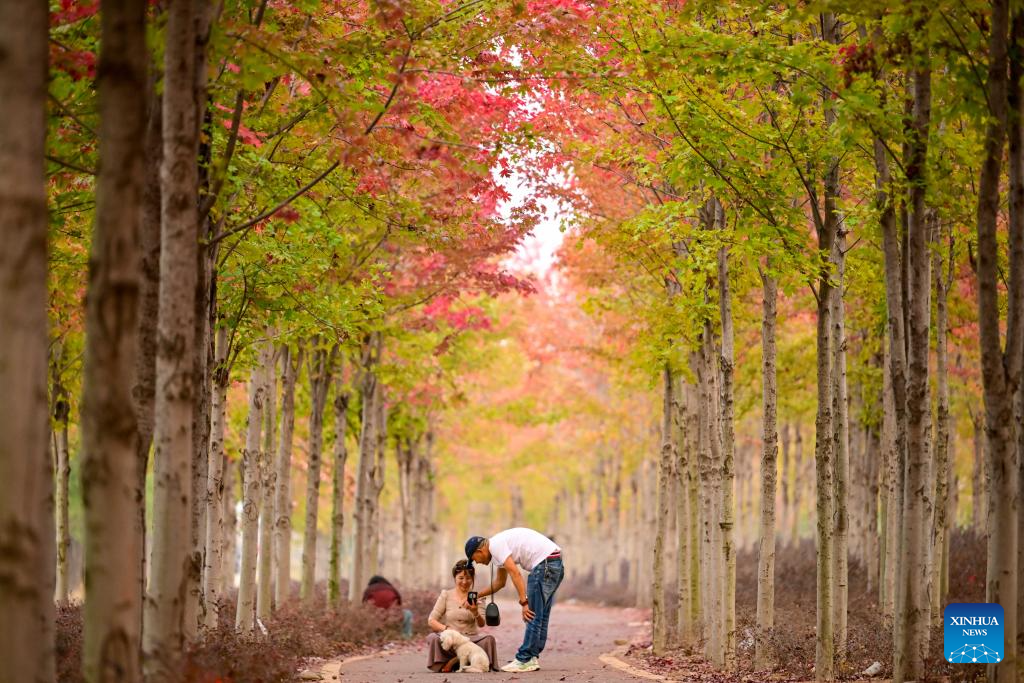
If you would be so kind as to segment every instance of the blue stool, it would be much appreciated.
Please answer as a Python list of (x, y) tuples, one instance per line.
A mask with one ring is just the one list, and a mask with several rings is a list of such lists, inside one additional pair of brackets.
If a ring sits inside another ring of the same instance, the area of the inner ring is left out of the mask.
[(413, 632), (413, 614), (411, 610), (407, 609), (403, 609), (402, 637), (407, 640), (412, 638)]

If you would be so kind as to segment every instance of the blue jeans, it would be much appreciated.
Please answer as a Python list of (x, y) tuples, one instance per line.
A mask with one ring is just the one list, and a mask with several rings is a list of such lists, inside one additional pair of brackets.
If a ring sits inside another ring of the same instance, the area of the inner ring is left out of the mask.
[(538, 656), (545, 649), (550, 614), (553, 607), (555, 594), (564, 577), (564, 569), (561, 557), (543, 561), (534, 568), (529, 575), (527, 585), (527, 597), (530, 609), (535, 613), (533, 620), (527, 623), (524, 635), (524, 640), (516, 655), (517, 661), (524, 662)]

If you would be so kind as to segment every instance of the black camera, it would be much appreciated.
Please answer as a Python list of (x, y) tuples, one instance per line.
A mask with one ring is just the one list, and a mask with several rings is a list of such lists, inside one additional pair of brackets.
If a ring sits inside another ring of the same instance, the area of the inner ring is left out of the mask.
[(468, 598), (467, 601), (470, 606), (476, 604), (478, 597), (478, 593), (474, 591), (470, 591), (468, 594)]

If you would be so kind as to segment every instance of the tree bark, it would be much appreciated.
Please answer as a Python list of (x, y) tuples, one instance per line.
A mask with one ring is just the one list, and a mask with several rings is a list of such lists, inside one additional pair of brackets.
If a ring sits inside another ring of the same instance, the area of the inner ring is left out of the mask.
[(267, 388), (263, 372), (270, 362), (265, 345), (261, 350), (257, 365), (251, 372), (249, 387), (249, 400), (245, 444), (242, 456), (242, 471), (243, 503), (241, 564), (236, 609), (235, 628), (245, 634), (251, 633), (254, 627), (258, 546), (258, 524), (263, 482), (260, 470), (260, 453), (263, 416)]
[(123, 680), (139, 680), (139, 577), (142, 540), (138, 532), (136, 503), (138, 431), (131, 391), (134, 381), (139, 283), (139, 223), (141, 207), (146, 100), (145, 3), (139, 0), (113, 0), (104, 4), (101, 14), (102, 48), (97, 72), (100, 122), (96, 220), (92, 243), (86, 317), (86, 346), (83, 385), (82, 435), (83, 453), (82, 482), (86, 516), (84, 632), (83, 670), (87, 680), (98, 680), (108, 671), (123, 672)]
[(983, 536), (987, 536), (987, 511), (988, 507), (986, 499), (987, 482), (986, 455), (983, 411), (974, 411), (969, 408), (972, 426), (973, 463), (972, 482), (972, 526), (976, 534)]
[(800, 512), (802, 496), (800, 484), (804, 467), (802, 426), (799, 421), (792, 425), (794, 436), (794, 444), (792, 470), (793, 485), (792, 490), (792, 537), (794, 546), (800, 546)]
[(770, 668), (774, 661), (774, 654), (771, 648), (769, 637), (774, 625), (775, 507), (777, 483), (777, 460), (778, 440), (777, 415), (776, 328), (777, 277), (762, 268), (761, 275), (763, 291), (762, 344), (762, 376), (763, 380), (762, 397), (763, 415), (761, 473), (761, 502), (758, 559), (758, 574), (754, 669), (759, 670)]
[(267, 348), (264, 352), (267, 363), (264, 369), (264, 377), (266, 384), (266, 395), (263, 413), (264, 421), (264, 443), (260, 457), (260, 473), (263, 480), (259, 526), (259, 545), (257, 595), (257, 616), (261, 621), (270, 618), (273, 605), (273, 565), (274, 547), (272, 541), (273, 530), (275, 525), (274, 506), (275, 477), (277, 472), (275, 458), (277, 407), (277, 376), (275, 368), (275, 350), (271, 340), (273, 333), (268, 331)]
[[(676, 504), (675, 508), (677, 540), (676, 590), (679, 597), (678, 620), (678, 646), (690, 646), (696, 640), (696, 626), (699, 616), (695, 609), (695, 585), (698, 557), (696, 553), (696, 521), (692, 513), (692, 455), (695, 451), (691, 445), (693, 439), (690, 402), (691, 386), (679, 380), (675, 397), (674, 416), (678, 436), (674, 472), (676, 487)], [(618, 526), (617, 508), (620, 491), (618, 471), (616, 471), (616, 487), (614, 497), (617, 506), (612, 522)], [(621, 546), (614, 554), (614, 562), (621, 562)], [(622, 582), (615, 574), (616, 584)]]
[(930, 404), (928, 378), (931, 277), (925, 202), (927, 151), (927, 141), (930, 125), (931, 90), (931, 72), (926, 64), (915, 67), (913, 75), (914, 92), (912, 137), (907, 166), (910, 208), (905, 258), (909, 287), (906, 293), (908, 305), (907, 426), (907, 460), (904, 481), (904, 501), (900, 543), (901, 560), (897, 596), (897, 617), (894, 680), (918, 680), (923, 673), (928, 650), (930, 596), (930, 501), (931, 477), (929, 463)]
[(310, 603), (314, 598), (317, 537), (317, 524), (323, 437), (323, 417), (333, 364), (338, 346), (334, 345), (330, 351), (324, 348), (313, 348), (309, 370), (311, 391), (310, 443), (306, 491), (306, 511), (302, 555), (302, 577), (299, 597), (306, 603)]
[[(732, 303), (728, 264), (728, 249), (724, 245), (719, 249), (718, 264), (719, 308), (721, 323), (721, 349), (719, 361), (721, 382), (720, 417), (722, 477), (722, 507), (720, 521), (722, 533), (721, 547), (724, 585), (722, 590), (724, 643), (723, 664), (728, 672), (736, 669), (736, 616), (735, 612), (736, 566), (734, 531), (735, 506), (733, 493), (735, 478), (734, 461), (735, 457), (734, 414), (734, 335), (732, 315)], [(716, 207), (718, 230), (725, 230), (725, 224), (722, 205), (716, 201)]]
[[(1017, 589), (1017, 470), (1012, 397), (1020, 378), (1022, 322), (1020, 276), (1024, 261), (1020, 253), (1024, 220), (1014, 187), (1011, 191), (1009, 231), (1011, 245), (1008, 319), (1005, 354), (1001, 342), (998, 286), (1000, 277), (997, 219), (999, 210), (1001, 166), (1006, 135), (1008, 80), (1007, 76), (1009, 11), (1006, 0), (993, 0), (989, 44), (988, 101), (991, 115), (985, 131), (983, 160), (979, 180), (977, 219), (977, 250), (978, 312), (983, 387), (988, 481), (988, 544), (986, 601), (1003, 605), (1005, 633), (1016, 633)], [(1007, 638), (1007, 651), (1001, 663), (988, 666), (988, 681), (1001, 683), (1015, 681), (1017, 668), (1015, 639)], [(1011, 160), (1011, 185), (1021, 182), (1019, 162)], [(1019, 122), (1015, 119), (1015, 134), (1019, 134)]]
[(376, 565), (372, 550), (372, 536), (377, 534), (374, 504), (380, 491), (376, 489), (376, 481), (384, 475), (377, 473), (379, 466), (377, 452), (377, 431), (385, 426), (378, 423), (380, 415), (376, 405), (380, 395), (379, 380), (376, 374), (376, 366), (380, 359), (381, 342), (379, 333), (372, 333), (364, 344), (361, 366), (361, 430), (359, 442), (360, 459), (357, 472), (354, 516), (355, 532), (353, 555), (353, 570), (349, 585), (349, 601), (358, 600)]
[[(157, 90), (158, 66), (151, 62), (146, 92), (148, 112), (145, 134), (141, 217), (139, 227), (140, 269), (137, 323), (135, 382), (132, 392), (139, 435), (137, 442), (136, 532), (140, 540), (137, 575), (139, 595), (146, 596), (147, 565), (146, 536), (148, 532), (146, 520), (146, 496), (147, 472), (155, 425), (156, 364), (159, 310), (162, 193), (160, 175), (163, 156), (163, 118), (162, 97)], [(141, 635), (143, 623), (144, 600), (139, 600), (138, 629)]]
[[(196, 640), (199, 626), (205, 617), (205, 604), (202, 590), (206, 521), (206, 495), (210, 425), (211, 382), (210, 367), (213, 359), (212, 328), (216, 321), (215, 262), (215, 246), (211, 247), (207, 241), (213, 232), (208, 217), (199, 215), (200, 190), (209, 190), (210, 145), (208, 136), (199, 137), (197, 129), (196, 184), (193, 200), (198, 208), (195, 213), (198, 236), (196, 254), (196, 276), (193, 297), (193, 315), (194, 334), (192, 352), (193, 389), (192, 412), (193, 419), (190, 512), (190, 550), (184, 620), (184, 634), (186, 641)], [(210, 120), (206, 91), (207, 80), (207, 53), (215, 4), (206, 0), (193, 0), (195, 31), (192, 96), (198, 126), (204, 117), (208, 127)]]
[(197, 169), (198, 130), (195, 85), (196, 16), (191, 0), (178, 0), (169, 4), (166, 32), (163, 108), (163, 157), (161, 169), (161, 245), (159, 307), (156, 376), (153, 535), (148, 597), (146, 602), (143, 647), (147, 679), (164, 680), (171, 674), (165, 667), (181, 653), (185, 631), (184, 620), (189, 578), (193, 436), (193, 402), (196, 397), (193, 369), (195, 333), (195, 297), (198, 258)]
[(674, 407), (675, 376), (667, 363), (662, 371), (663, 393), (662, 440), (658, 465), (657, 484), (657, 513), (656, 530), (653, 544), (653, 587), (652, 598), (653, 652), (657, 657), (665, 652), (668, 638), (668, 630), (664, 583), (666, 559), (665, 555), (669, 509), (671, 467), (676, 457), (674, 438), (673, 411)]
[(720, 523), (722, 504), (721, 432), (718, 421), (717, 365), (715, 361), (713, 333), (709, 323), (705, 323), (699, 360), (700, 404), (701, 413), (700, 422), (701, 464), (700, 468), (701, 514), (701, 569), (702, 623), (706, 657), (719, 667), (724, 666), (724, 611), (722, 590), (724, 573)]
[(43, 682), (55, 680), (54, 641), (55, 528), (53, 513), (53, 464), (49, 449), (49, 409), (47, 399), (47, 220), (45, 163), (47, 48), (47, 4), (28, 0), (11, 0), (0, 3), (0, 237), (3, 241), (0, 257), (0, 382), (0, 477), (6, 492), (0, 499), (0, 603), (6, 609), (0, 630), (0, 656), (5, 672), (20, 680)]
[[(816, 610), (817, 637), (815, 663), (815, 679), (819, 681), (831, 681), (835, 679), (834, 616), (835, 607), (834, 564), (834, 427), (832, 407), (832, 390), (833, 384), (831, 330), (832, 306), (832, 286), (830, 269), (823, 266), (817, 280), (817, 317), (816, 340), (817, 366), (817, 408), (815, 426), (815, 451), (817, 530), (817, 587)], [(834, 160), (824, 179), (824, 218), (816, 224), (819, 252), (831, 260), (836, 234), (839, 227), (835, 204), (838, 194), (838, 168)], [(834, 15), (827, 13), (821, 17), (824, 40), (838, 42), (839, 24)], [(831, 127), (836, 119), (834, 110), (827, 107), (825, 117), (826, 126)]]
[(934, 517), (932, 545), (933, 549), (931, 607), (931, 627), (942, 626), (942, 608), (946, 595), (943, 577), (948, 556), (949, 526), (948, 514), (951, 434), (950, 399), (948, 376), (948, 294), (954, 269), (951, 236), (948, 260), (949, 276), (944, 271), (944, 262), (939, 248), (934, 249), (934, 272), (936, 303), (936, 388), (937, 400), (934, 451), (934, 474), (935, 490)]
[(232, 461), (225, 448), (223, 465), (224, 493), (224, 504), (223, 509), (224, 529), (222, 541), (222, 582), (223, 590), (222, 595), (235, 586), (238, 521), (236, 509), (238, 498), (236, 494), (236, 479), (241, 479), (240, 475), (243, 465), (241, 459), (236, 463)]
[(291, 497), (291, 465), (295, 415), (295, 389), (296, 379), (303, 362), (304, 353), (301, 347), (293, 354), (289, 346), (281, 346), (282, 380), (282, 399), (280, 437), (277, 452), (277, 473), (275, 483), (275, 516), (274, 543), (276, 555), (275, 603), (279, 607), (287, 601), (290, 595), (291, 577), (292, 502)]
[(213, 389), (211, 405), (211, 431), (206, 501), (207, 509), (206, 516), (204, 590), (206, 608), (204, 624), (209, 630), (219, 626), (219, 613), (224, 603), (225, 591), (224, 559), (226, 542), (224, 512), (226, 495), (225, 484), (225, 447), (224, 443), (226, 424), (227, 392), (230, 380), (230, 369), (228, 365), (228, 329), (222, 326), (217, 329), (215, 349), (216, 356), (213, 372)]
[[(400, 573), (403, 584), (410, 585), (411, 579), (410, 569), (415, 563), (412, 556), (414, 492), (413, 481), (413, 476), (416, 446), (412, 437), (397, 438), (395, 448), (396, 462), (398, 470), (399, 494), (399, 504), (401, 539), (401, 568)], [(515, 503), (513, 499), (513, 508)]]
[[(68, 427), (70, 408), (66, 391), (62, 386), (55, 386), (54, 395), (54, 420), (56, 427), (53, 437), (56, 472), (56, 494), (55, 499), (57, 532), (56, 541), (56, 552), (57, 562), (55, 598), (59, 603), (68, 601), (71, 588), (71, 580), (68, 554), (70, 550), (71, 540), (69, 518), (70, 457), (68, 435)], [(141, 598), (138, 604), (141, 609)]]
[[(330, 558), (328, 588), (328, 602), (332, 605), (338, 605), (343, 599), (341, 589), (341, 558), (344, 527), (345, 470), (348, 453), (346, 441), (347, 431), (348, 409), (350, 397), (344, 385), (344, 379), (339, 369), (335, 377), (334, 420), (335, 425), (332, 500), (332, 529), (330, 545)], [(406, 567), (411, 558), (403, 558), (403, 563)]]
[(833, 416), (833, 446), (835, 473), (834, 480), (834, 548), (833, 552), (834, 602), (834, 629), (837, 658), (841, 661), (845, 660), (847, 637), (849, 540), (850, 518), (849, 510), (850, 450), (849, 408), (847, 378), (844, 289), (845, 285), (845, 228), (841, 219), (837, 217), (833, 259), (836, 269), (836, 285), (832, 290)]

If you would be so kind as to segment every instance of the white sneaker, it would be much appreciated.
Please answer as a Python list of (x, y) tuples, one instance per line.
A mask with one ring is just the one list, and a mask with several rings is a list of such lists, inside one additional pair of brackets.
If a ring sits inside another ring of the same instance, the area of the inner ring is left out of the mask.
[(501, 668), (502, 671), (511, 673), (537, 671), (539, 668), (539, 664), (537, 658), (533, 658), (526, 662), (521, 662), (515, 658), (513, 660)]

